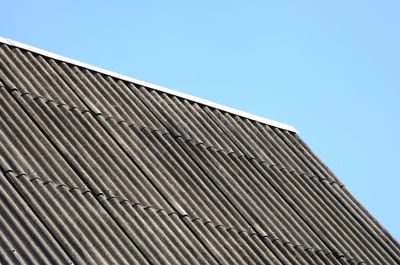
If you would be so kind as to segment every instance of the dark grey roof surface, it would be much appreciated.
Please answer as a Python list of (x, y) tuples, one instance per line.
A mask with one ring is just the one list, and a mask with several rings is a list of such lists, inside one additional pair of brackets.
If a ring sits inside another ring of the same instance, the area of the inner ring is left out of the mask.
[(400, 245), (363, 207), (348, 191), (338, 179), (312, 152), (295, 132), (265, 124), (154, 89), (146, 87), (3, 43), (0, 48), (0, 167), (3, 175), (0, 179), (0, 264), (400, 264)]

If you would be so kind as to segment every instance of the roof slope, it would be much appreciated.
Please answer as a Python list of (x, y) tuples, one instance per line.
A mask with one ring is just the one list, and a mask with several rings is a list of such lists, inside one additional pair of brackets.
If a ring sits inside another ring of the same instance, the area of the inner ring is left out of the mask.
[(6, 43), (0, 43), (0, 166), (3, 176), (0, 180), (0, 264), (400, 264), (400, 245), (357, 201), (330, 170), (316, 157), (295, 132), (283, 127), (278, 127), (150, 87)]

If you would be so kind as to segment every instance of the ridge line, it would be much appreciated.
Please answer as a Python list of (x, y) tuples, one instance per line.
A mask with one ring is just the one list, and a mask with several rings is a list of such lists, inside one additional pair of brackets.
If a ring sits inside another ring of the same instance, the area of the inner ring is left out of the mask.
[(293, 126), (269, 119), (264, 117), (249, 113), (233, 108), (204, 99), (181, 92), (161, 86), (140, 80), (114, 72), (73, 59), (66, 57), (41, 49), (22, 43), (0, 36), (0, 43), (1, 43), (33, 52), (53, 59), (61, 61), (81, 67), (125, 81), (162, 92), (192, 101), (204, 105), (214, 108), (246, 118), (286, 130), (296, 133), (299, 133)]

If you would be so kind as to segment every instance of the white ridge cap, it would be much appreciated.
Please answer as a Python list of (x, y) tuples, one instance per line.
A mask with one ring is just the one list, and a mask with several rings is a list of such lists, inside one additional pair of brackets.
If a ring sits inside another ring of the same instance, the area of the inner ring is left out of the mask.
[(208, 106), (240, 116), (263, 123), (276, 127), (297, 133), (298, 132), (293, 126), (282, 123), (259, 116), (242, 111), (232, 108), (207, 100), (203, 99), (193, 96), (177, 91), (153, 84), (126, 76), (91, 65), (72, 59), (37, 48), (12, 40), (0, 36), (0, 42), (13, 46), (34, 52), (50, 58), (72, 64), (92, 70), (101, 73), (123, 80), (127, 81), (150, 88), (173, 95)]

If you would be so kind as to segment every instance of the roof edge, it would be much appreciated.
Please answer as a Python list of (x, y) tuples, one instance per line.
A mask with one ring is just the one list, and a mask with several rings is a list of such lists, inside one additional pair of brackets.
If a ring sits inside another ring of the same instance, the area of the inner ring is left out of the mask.
[(205, 105), (246, 118), (270, 125), (276, 127), (290, 131), (295, 133), (299, 133), (293, 126), (252, 114), (239, 110), (223, 105), (204, 99), (189, 95), (184, 93), (160, 86), (126, 76), (101, 68), (91, 65), (69, 58), (50, 52), (6, 38), (0, 36), (0, 42), (13, 46), (34, 52), (35, 53), (61, 61), (73, 64), (82, 67), (104, 74), (123, 80), (147, 87), (153, 89), (180, 97), (192, 101), (196, 102), (200, 104)]

